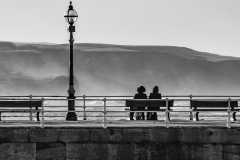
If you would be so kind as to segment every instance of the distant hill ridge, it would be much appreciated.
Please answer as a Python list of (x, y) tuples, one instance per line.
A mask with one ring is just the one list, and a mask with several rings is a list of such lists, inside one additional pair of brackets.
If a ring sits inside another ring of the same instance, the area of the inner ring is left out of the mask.
[[(147, 89), (147, 93), (151, 92), (152, 88), (157, 84), (160, 88), (162, 94), (239, 94), (240, 90), (240, 74), (237, 72), (240, 68), (240, 59), (236, 57), (230, 57), (195, 51), (191, 49), (183, 47), (167, 46), (133, 46), (123, 45), (78, 43), (74, 45), (74, 67), (77, 95), (133, 95), (136, 91), (137, 86), (144, 85)], [(3, 94), (48, 94), (67, 95), (68, 83), (69, 44), (22, 43), (14, 42), (0, 42), (0, 88)]]

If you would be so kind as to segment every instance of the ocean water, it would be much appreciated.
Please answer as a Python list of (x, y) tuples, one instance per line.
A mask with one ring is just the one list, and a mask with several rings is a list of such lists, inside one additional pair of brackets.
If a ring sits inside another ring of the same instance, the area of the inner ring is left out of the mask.
[[(66, 100), (45, 100), (44, 105), (44, 120), (65, 120), (66, 115), (68, 110), (68, 104)], [(108, 112), (106, 115), (108, 120), (129, 120), (129, 113), (125, 109), (125, 101), (106, 101), (106, 109)], [(85, 110), (87, 120), (103, 120), (104, 102), (101, 100), (96, 101), (95, 99), (90, 101), (86, 101), (85, 104), (86, 107)], [(189, 120), (189, 116), (190, 110), (189, 105), (189, 101), (175, 101), (174, 104), (173, 110), (170, 114), (171, 119)], [(227, 120), (227, 112), (200, 112), (198, 117), (202, 120)], [(2, 120), (29, 120), (30, 113), (2, 113)], [(84, 116), (84, 102), (79, 100), (75, 102), (75, 110), (79, 120), (83, 120)], [(163, 112), (158, 112), (158, 120), (164, 120), (167, 115)], [(37, 119), (35, 113), (32, 113), (33, 119)], [(41, 118), (41, 113), (40, 116)]]

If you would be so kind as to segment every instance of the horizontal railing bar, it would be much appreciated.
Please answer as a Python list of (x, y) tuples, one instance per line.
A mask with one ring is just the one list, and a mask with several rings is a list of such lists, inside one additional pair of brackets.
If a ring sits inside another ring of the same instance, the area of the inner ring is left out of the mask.
[[(0, 98), (0, 101), (5, 100), (15, 100), (18, 101), (16, 100), (21, 101), (30, 101), (30, 99), (4, 99)], [(31, 99), (31, 101), (41, 101), (43, 99)]]
[[(71, 111), (65, 110), (67, 111), (62, 110), (64, 111), (54, 110), (45, 110), (42, 112), (46, 112), (44, 113), (49, 112), (105, 112), (101, 110), (94, 110), (88, 111), (90, 110), (82, 111), (74, 110), (76, 111)], [(158, 111), (160, 110), (151, 110), (135, 111), (136, 110), (128, 111), (123, 111), (125, 110), (117, 111), (113, 111), (109, 110), (106, 112), (164, 112), (167, 110)], [(0, 110), (0, 112), (27, 112), (25, 113), (34, 112), (32, 113), (40, 112), (40, 109), (39, 111), (23, 110)], [(176, 110), (170, 110), (167, 112), (216, 112), (211, 110), (207, 111), (208, 110), (204, 111), (200, 111), (186, 110), (182, 111)], [(237, 111), (233, 110), (233, 111), (231, 110), (230, 112), (240, 112), (239, 110), (235, 110)], [(225, 112), (229, 111), (227, 109), (224, 111), (217, 111), (220, 112)]]
[[(3, 117), (24, 117), (29, 118), (29, 116), (0, 116)], [(45, 116), (44, 114), (44, 117), (53, 117), (51, 118), (58, 117), (66, 117), (64, 116)], [(40, 117), (41, 117), (41, 116), (40, 115)]]
[[(135, 101), (166, 101), (166, 99), (106, 99), (108, 101), (124, 101), (128, 100)], [(70, 100), (81, 101), (103, 101), (104, 99), (44, 99), (44, 101), (53, 101), (51, 100), (60, 101), (66, 101)], [(191, 100), (207, 101), (228, 101), (228, 99), (193, 99)], [(31, 99), (20, 99), (14, 98), (15, 99), (4, 98), (6, 99), (0, 98), (0, 102), (2, 100), (17, 100), (28, 101)], [(179, 101), (190, 101), (190, 99), (168, 99), (168, 101), (172, 100)], [(33, 98), (30, 100), (35, 101), (39, 101), (43, 100), (41, 98), (39, 99), (33, 99)], [(240, 99), (231, 99), (233, 102), (233, 100), (238, 101), (240, 101)]]
[[(143, 100), (147, 100), (154, 101), (159, 100), (157, 101), (162, 101), (166, 100), (167, 98), (159, 99), (125, 99), (121, 98), (120, 100), (120, 98), (116, 99), (110, 99), (106, 98), (108, 101), (118, 101), (133, 100), (141, 100), (139, 101)], [(167, 99), (169, 100), (174, 100), (178, 101), (185, 100), (187, 101), (192, 100), (188, 98), (189, 99), (179, 98), (181, 99), (173, 98), (169, 98)], [(90, 98), (92, 99), (84, 99), (87, 101), (94, 101), (96, 100), (100, 101), (104, 99), (104, 98), (100, 99), (96, 99)], [(205, 99), (196, 98), (192, 98), (193, 101), (194, 100), (203, 100)], [(231, 99), (236, 100), (236, 98), (228, 97), (226, 98), (233, 98)], [(69, 100), (67, 99), (55, 99), (58, 100)], [(219, 99), (213, 99), (214, 97), (211, 98), (214, 100), (222, 100), (218, 98)], [(78, 100), (85, 100), (83, 99), (75, 99)], [(48, 100), (52, 100), (50, 99), (45, 99)], [(54, 98), (53, 100), (55, 100)], [(211, 100), (210, 98), (209, 100)], [(225, 98), (224, 100), (226, 100)]]
[[(162, 95), (162, 97), (240, 97), (240, 95)], [(86, 98), (91, 97), (135, 97), (133, 96), (85, 96)], [(82, 96), (75, 96), (78, 97), (84, 97)], [(43, 96), (38, 96), (41, 97), (45, 97)], [(64, 97), (66, 96), (61, 96)]]
[[(101, 112), (99, 113), (103, 112), (105, 111), (75, 111), (77, 110), (73, 111), (53, 111), (49, 110), (51, 111), (46, 110), (44, 111), (45, 113), (50, 112)], [(107, 112), (165, 112), (165, 110), (161, 111), (151, 111), (153, 110), (149, 111), (146, 110), (142, 111), (123, 111), (125, 110), (119, 111), (108, 111), (110, 110), (106, 111)], [(169, 109), (169, 112), (191, 112), (191, 110), (187, 111), (170, 111)]]
[[(73, 111), (57, 111), (51, 110), (47, 111), (49, 110), (44, 110), (44, 113), (51, 112), (101, 112), (99, 113), (103, 112), (105, 111), (75, 111), (77, 110)], [(110, 110), (106, 111), (107, 112), (165, 112), (165, 110), (161, 111), (146, 111), (148, 110), (140, 111), (123, 111), (125, 110), (119, 111), (108, 111)], [(191, 112), (189, 111), (181, 111), (184, 112)], [(168, 112), (174, 112), (172, 111), (168, 110), (170, 111)], [(178, 112), (182, 112), (180, 111), (175, 111)]]
[[(61, 108), (65, 108), (69, 106), (48, 106), (44, 105), (44, 108), (59, 108), (57, 107)], [(77, 107), (83, 107), (81, 106), (74, 106)]]
[[(57, 107), (61, 108), (64, 108), (65, 107), (65, 108), (69, 106), (47, 106), (45, 104), (44, 108), (52, 108), (50, 107), (55, 108), (59, 108)], [(129, 108), (131, 107), (121, 106), (111, 106), (107, 105), (106, 107), (109, 107), (114, 108), (114, 107), (118, 108), (122, 107), (123, 108)], [(88, 108), (101, 107), (101, 108), (105, 106), (91, 106), (87, 105), (84, 107)], [(189, 106), (181, 106), (177, 105), (179, 106), (172, 106), (172, 107), (176, 108), (187, 107), (191, 107)], [(85, 106), (74, 106), (78, 108), (82, 108)], [(167, 106), (160, 106), (160, 108), (165, 107)], [(4, 108), (5, 107), (0, 107), (0, 108)], [(8, 108), (12, 108), (14, 107), (10, 107)], [(26, 107), (24, 108), (28, 108), (30, 107)], [(222, 106), (225, 107), (227, 106)], [(34, 108), (33, 106), (32, 108)]]
[[(240, 95), (162, 95), (162, 97), (240, 97)], [(68, 97), (66, 96), (49, 95), (29, 95), (19, 96), (14, 95), (12, 96), (0, 96), (1, 97), (31, 97), (29, 96), (34, 97)], [(74, 96), (77, 97), (86, 97), (86, 98), (90, 97), (135, 97), (130, 95), (128, 96), (124, 96), (120, 95), (120, 96), (119, 95), (115, 96), (110, 96), (106, 95), (102, 96), (90, 96), (84, 95), (86, 96)]]
[[(58, 111), (50, 110), (44, 110), (44, 113), (49, 112), (85, 112), (83, 111), (74, 110), (76, 111), (71, 111), (65, 110), (67, 111), (62, 111), (56, 110)], [(84, 111), (87, 112), (104, 112), (102, 110), (96, 111), (98, 110), (94, 111)]]
[[(110, 112), (108, 113), (113, 112), (111, 113), (117, 112), (121, 112), (125, 113), (126, 112), (126, 113), (131, 112), (164, 112), (167, 110), (159, 111), (149, 111), (143, 110), (145, 111), (107, 111), (105, 112)], [(182, 111), (172, 110), (167, 111), (170, 112), (212, 112), (216, 113), (215, 112), (211, 110), (209, 111), (194, 111), (188, 110)], [(70, 112), (83, 112), (85, 111), (46, 111), (47, 110), (43, 111), (44, 113), (57, 112), (65, 112), (63, 113)], [(31, 111), (5, 111), (5, 113), (11, 113), (16, 112), (20, 113), (21, 112), (28, 113)], [(90, 112), (94, 113), (99, 112), (99, 113), (103, 113), (104, 111), (86, 111), (85, 112), (89, 112), (90, 114)], [(227, 113), (228, 111), (226, 110), (224, 111), (219, 111), (217, 112), (222, 112)], [(230, 113), (239, 112), (240, 112), (240, 111), (230, 111)]]
[[(89, 106), (87, 105), (84, 107), (89, 108), (87, 107), (92, 108), (96, 107), (99, 108), (103, 108), (104, 106)], [(84, 106), (79, 106), (79, 108), (82, 108)], [(110, 106), (105, 106), (107, 107), (108, 107)], [(122, 107), (124, 106), (119, 106)]]
[[(121, 116), (115, 115), (117, 116), (113, 115), (115, 116), (105, 116), (107, 117), (126, 117), (127, 118), (129, 116)], [(103, 119), (104, 116), (87, 116), (90, 117), (102, 117)], [(80, 117), (85, 117), (83, 116), (77, 116)]]
[(214, 96), (208, 95), (192, 95), (192, 97), (240, 97), (240, 95), (212, 95)]
[[(50, 106), (45, 105), (43, 106), (48, 108), (53, 107), (57, 107), (55, 108), (59, 107), (63, 108), (64, 107), (69, 107), (67, 106), (54, 106), (50, 105), (52, 106), (48, 105)], [(84, 106), (76, 106), (78, 105), (74, 106), (77, 107), (82, 108)], [(85, 106), (88, 107), (90, 106)]]
[(27, 96), (0, 96), (1, 97), (29, 97), (29, 95)]
[[(188, 108), (192, 106), (190, 106), (171, 106), (174, 108)], [(162, 107), (161, 105), (160, 109)]]
[[(229, 115), (224, 114), (226, 115), (199, 115), (199, 117), (226, 117)], [(22, 116), (18, 115), (20, 116), (0, 116), (3, 117), (22, 117), (29, 118), (29, 116)], [(51, 116), (47, 115), (47, 116), (44, 115), (44, 117), (51, 117), (51, 118), (58, 117), (65, 117), (65, 115), (61, 116)], [(89, 115), (88, 117), (103, 117), (105, 116), (97, 115), (98, 116), (91, 115), (93, 116)], [(115, 115), (111, 117), (129, 117), (126, 115), (127, 116)], [(179, 115), (177, 115), (173, 114), (173, 115), (170, 116), (172, 117), (179, 117)], [(76, 117), (85, 117), (80, 115), (78, 116)], [(240, 115), (236, 115), (236, 117), (240, 117)], [(163, 117), (166, 118), (164, 116), (157, 116), (159, 117)], [(184, 118), (187, 116), (183, 117)]]
[[(102, 98), (107, 97), (135, 97), (133, 96), (85, 96), (86, 98), (89, 97), (104, 97)], [(82, 96), (75, 96), (78, 97), (84, 97)]]
[[(190, 110), (181, 111), (177, 111), (175, 110), (176, 111), (172, 110), (170, 111), (170, 109), (168, 112), (193, 112)], [(163, 112), (165, 112), (164, 110)], [(154, 110), (154, 112), (155, 112), (155, 111)]]
[[(166, 99), (108, 99), (106, 98), (107, 101), (124, 101), (128, 100), (135, 101), (166, 101)], [(65, 101), (72, 100), (77, 100), (84, 101), (82, 100), (89, 101), (103, 101), (105, 98), (101, 99), (43, 99), (47, 101), (50, 100), (48, 101), (53, 100)], [(228, 100), (226, 99), (215, 99), (217, 98), (213, 99), (215, 98), (207, 99), (173, 99), (175, 98), (169, 99), (168, 97), (169, 102), (170, 100), (183, 101), (198, 100), (217, 100), (215, 101)], [(31, 99), (34, 100), (42, 100), (40, 99)], [(240, 99), (230, 99), (233, 100), (240, 100)], [(25, 99), (28, 100), (30, 99)]]
[(10, 110), (0, 110), (0, 112), (29, 112), (27, 113), (32, 112), (33, 113), (40, 112), (40, 110), (12, 110), (8, 109)]
[[(44, 106), (44, 108), (66, 108), (69, 106)], [(116, 108), (122, 108), (120, 107), (125, 108), (129, 108), (131, 107), (121, 106), (110, 106), (108, 105), (105, 107), (109, 108), (107, 107)], [(96, 107), (101, 108), (99, 107), (103, 108), (105, 106), (90, 106), (86, 105), (85, 108), (86, 106), (86, 110), (88, 108), (92, 108)], [(191, 106), (173, 106), (171, 107), (178, 108), (183, 108), (181, 107), (185, 108), (189, 107)], [(83, 108), (84, 106), (74, 106), (77, 108)], [(167, 106), (165, 106), (160, 106), (160, 108), (163, 108)], [(225, 105), (224, 107), (226, 107)]]

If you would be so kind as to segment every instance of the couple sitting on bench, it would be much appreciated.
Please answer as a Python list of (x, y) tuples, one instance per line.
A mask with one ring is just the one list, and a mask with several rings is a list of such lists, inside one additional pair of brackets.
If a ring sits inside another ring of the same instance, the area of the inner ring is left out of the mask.
[[(139, 93), (135, 94), (134, 99), (147, 99), (147, 95), (144, 93), (146, 90), (144, 86), (141, 86), (137, 88), (137, 92)], [(161, 99), (161, 93), (157, 93), (159, 92), (159, 90), (158, 86), (155, 86), (153, 89), (152, 93), (150, 93), (149, 98), (150, 99)], [(157, 120), (157, 113), (155, 112), (147, 112), (147, 120)], [(136, 112), (136, 119), (138, 120), (143, 119), (141, 120), (145, 120), (145, 117), (144, 112), (140, 112)], [(158, 107), (149, 107), (148, 106), (147, 111), (152, 110), (157, 110), (160, 108)], [(133, 120), (134, 112), (130, 112), (130, 120)], [(138, 107), (138, 110), (142, 110), (144, 111), (145, 109), (145, 107)], [(132, 110), (134, 109), (129, 109)]]

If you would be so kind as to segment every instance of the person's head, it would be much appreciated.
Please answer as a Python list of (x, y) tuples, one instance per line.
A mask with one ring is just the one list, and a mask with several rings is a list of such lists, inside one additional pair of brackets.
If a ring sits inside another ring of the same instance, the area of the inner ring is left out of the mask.
[(146, 91), (145, 87), (143, 86), (139, 86), (137, 89), (138, 94), (139, 93), (142, 93)]
[(154, 93), (158, 93), (159, 91), (159, 90), (158, 86), (156, 86), (154, 87), (152, 92)]

